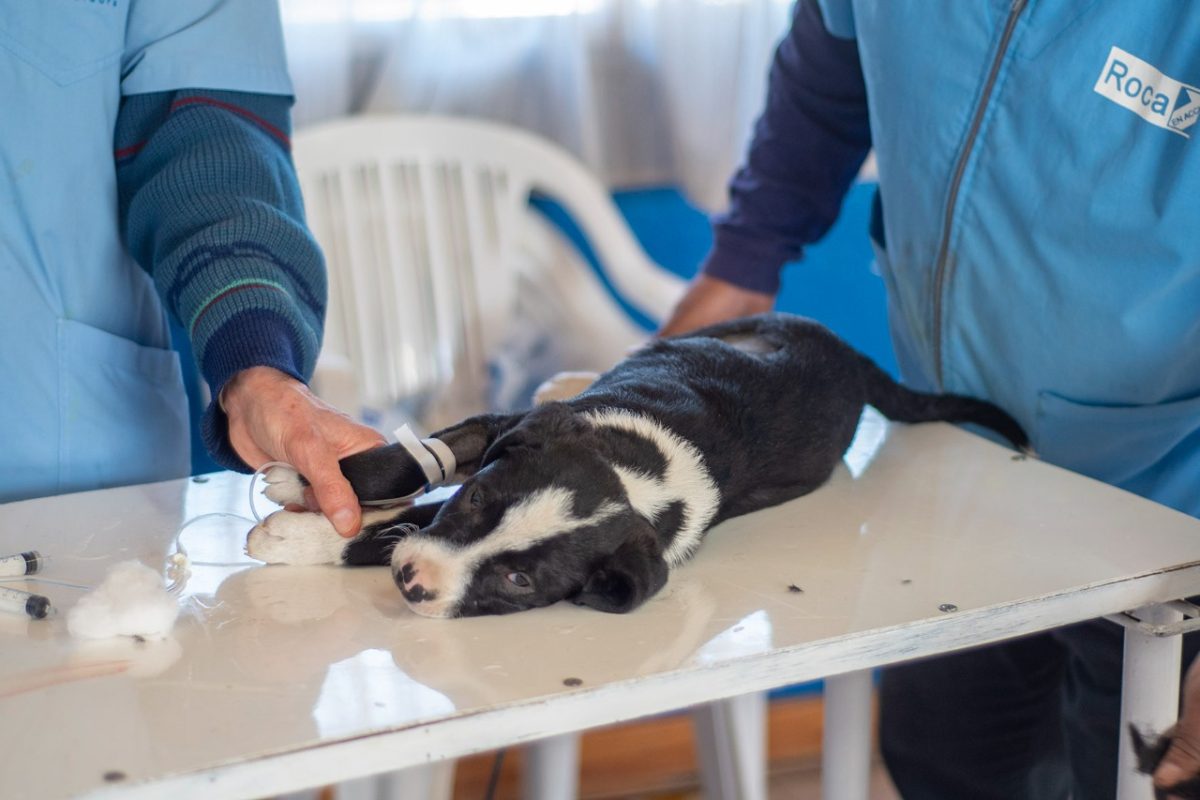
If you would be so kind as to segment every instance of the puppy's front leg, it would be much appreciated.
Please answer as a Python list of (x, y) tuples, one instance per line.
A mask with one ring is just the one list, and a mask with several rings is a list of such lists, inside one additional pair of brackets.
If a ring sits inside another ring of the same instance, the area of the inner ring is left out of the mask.
[(266, 487), (262, 494), (279, 505), (305, 505), (304, 489), (308, 485), (295, 470), (289, 467), (277, 465), (269, 468), (262, 474)]
[(282, 510), (270, 514), (251, 530), (247, 538), (246, 552), (250, 557), (269, 563), (304, 565), (345, 563), (343, 556), (348, 542), (339, 535), (325, 516), (315, 512), (297, 512)]
[(419, 528), (429, 524), (442, 503), (429, 503), (400, 509), (364, 510), (362, 532), (350, 541), (339, 535), (324, 515), (313, 512), (278, 511), (270, 515), (250, 531), (247, 540), (247, 555), (267, 563), (299, 565), (338, 564), (361, 566), (389, 564), (392, 550), (398, 540), (411, 530), (406, 524)]
[[(390, 565), (392, 552), (397, 542), (415, 529), (420, 529), (429, 525), (445, 501), (439, 501), (407, 507), (396, 514), (396, 510), (382, 511), (366, 511), (364, 515), (364, 526), (362, 532), (347, 544), (343, 553), (343, 564), (354, 566)], [(375, 520), (377, 515), (390, 515), (390, 518)]]

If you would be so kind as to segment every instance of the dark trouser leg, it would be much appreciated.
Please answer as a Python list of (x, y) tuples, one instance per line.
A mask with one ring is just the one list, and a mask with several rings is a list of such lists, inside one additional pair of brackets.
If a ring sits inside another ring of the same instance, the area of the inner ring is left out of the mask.
[(1060, 800), (1068, 796), (1069, 772), (1062, 738), (1059, 689), (1068, 657), (1062, 645), (1047, 633), (1003, 644), (885, 669), (880, 688), (880, 737), (884, 760), (904, 800)]
[(1116, 795), (1123, 646), (1123, 627), (1101, 620), (1070, 627), (1053, 633), (1068, 651), (1066, 678), (1062, 691), (1063, 728), (1073, 781), (1073, 800), (1109, 800)]
[[(1003, 798), (1039, 800), (1071, 796), (1072, 800), (1109, 800), (1115, 796), (1118, 749), (1124, 732), (1118, 731), (1124, 630), (1110, 622), (1099, 620), (1008, 643), (885, 670), (881, 690), (881, 743), (886, 763), (905, 800), (954, 800), (958, 798)], [(1184, 642), (1184, 669), (1200, 648), (1200, 639), (1189, 635)]]

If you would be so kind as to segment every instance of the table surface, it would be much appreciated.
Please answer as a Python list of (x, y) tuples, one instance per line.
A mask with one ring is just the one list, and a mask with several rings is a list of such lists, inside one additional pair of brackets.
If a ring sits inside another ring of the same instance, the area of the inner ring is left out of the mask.
[[(188, 526), (180, 538), (193, 561), (173, 635), (166, 642), (75, 642), (66, 635), (64, 616), (36, 622), (12, 613), (0, 617), (0, 746), (7, 768), (0, 771), (0, 798), (81, 796), (253, 797), (479, 751), (805, 680), (989, 642), (1200, 591), (1200, 521), (1013, 452), (947, 425), (891, 426), (869, 411), (854, 444), (828, 486), (806, 497), (714, 528), (695, 560), (677, 570), (661, 593), (632, 615), (610, 615), (566, 604), (510, 616), (452, 620), (420, 619), (406, 609), (384, 568), (261, 566), (241, 552), (249, 523), (233, 517), (204, 518)], [(184, 480), (0, 505), (0, 554), (36, 548), (51, 557), (42, 578), (94, 587), (112, 563), (131, 558), (162, 566), (182, 522), (215, 510), (248, 515), (247, 477), (220, 473), (200, 481)], [(44, 593), (64, 612), (83, 593), (80, 588), (34, 581), (3, 583)]]

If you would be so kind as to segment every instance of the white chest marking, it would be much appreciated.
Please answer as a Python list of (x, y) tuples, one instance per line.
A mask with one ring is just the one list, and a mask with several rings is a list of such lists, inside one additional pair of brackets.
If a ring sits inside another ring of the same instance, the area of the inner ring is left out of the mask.
[(662, 511), (673, 502), (682, 502), (684, 509), (679, 530), (664, 555), (670, 566), (675, 566), (687, 559), (698, 546), (706, 529), (719, 507), (719, 492), (706, 467), (702, 455), (694, 446), (673, 432), (650, 418), (622, 410), (590, 412), (587, 416), (593, 424), (625, 430), (653, 443), (666, 460), (666, 470), (661, 478), (614, 465), (614, 470), (622, 482), (633, 508), (653, 522)]

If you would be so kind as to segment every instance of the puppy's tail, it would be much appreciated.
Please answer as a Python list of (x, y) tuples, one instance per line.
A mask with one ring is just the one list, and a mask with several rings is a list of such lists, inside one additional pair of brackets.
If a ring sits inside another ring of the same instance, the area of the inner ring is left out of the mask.
[(977, 424), (995, 431), (1010, 441), (1016, 449), (1025, 450), (1029, 449), (1029, 439), (1020, 424), (1006, 412), (990, 402), (955, 394), (932, 394), (913, 391), (899, 384), (867, 357), (860, 355), (861, 369), (866, 389), (867, 402), (891, 420), (909, 423), (936, 421)]

